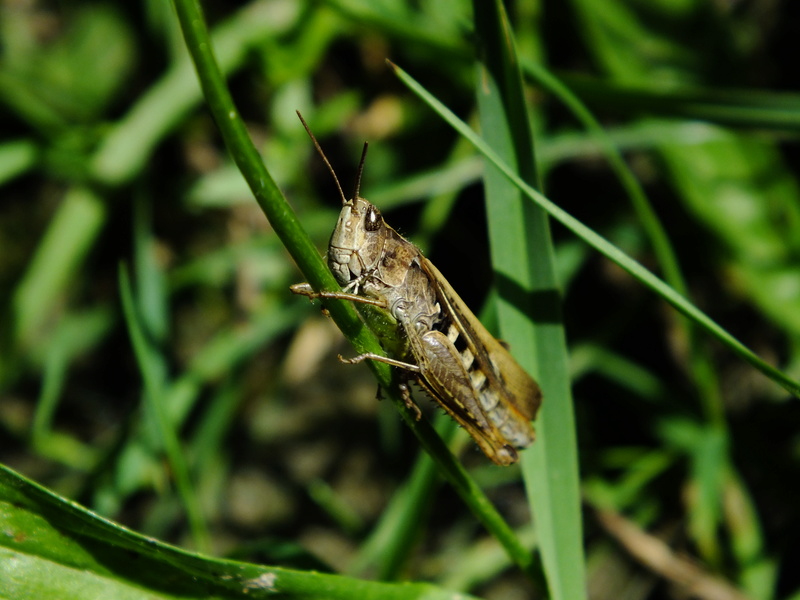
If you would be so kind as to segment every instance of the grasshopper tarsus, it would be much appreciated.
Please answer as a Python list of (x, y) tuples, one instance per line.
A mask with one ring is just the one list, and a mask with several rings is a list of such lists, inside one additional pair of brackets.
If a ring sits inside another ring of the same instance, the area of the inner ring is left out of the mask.
[(421, 418), (422, 414), (420, 409), (411, 396), (410, 389), (407, 383), (399, 383), (398, 387), (402, 399), (407, 408), (414, 413), (414, 419), (418, 422)]
[(313, 289), (309, 283), (298, 283), (290, 286), (290, 291), (295, 294), (305, 296), (312, 300), (320, 296), (319, 294)]
[[(298, 283), (290, 286), (290, 291), (295, 294), (307, 297), (312, 304), (314, 300), (319, 298), (320, 294), (313, 289), (308, 283)], [(327, 317), (330, 317), (330, 313), (328, 309), (323, 306), (320, 311)]]
[(350, 358), (346, 358), (342, 355), (338, 353), (337, 357), (340, 362), (347, 364), (357, 364), (370, 357), (364, 354), (354, 357)]

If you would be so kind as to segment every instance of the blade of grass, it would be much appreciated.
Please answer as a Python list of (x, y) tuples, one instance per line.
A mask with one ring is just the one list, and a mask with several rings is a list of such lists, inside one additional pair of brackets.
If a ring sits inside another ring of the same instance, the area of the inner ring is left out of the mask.
[[(680, 294), (688, 297), (688, 290), (671, 243), (656, 213), (635, 176), (600, 124), (577, 96), (557, 78), (540, 65), (528, 60), (524, 66), (526, 72), (563, 102), (591, 135), (598, 140), (609, 163), (627, 194), (636, 213), (640, 224), (647, 235), (667, 283)], [(690, 319), (682, 324), (691, 356), (689, 364), (694, 381), (700, 390), (699, 394), (708, 419), (720, 427), (724, 427), (724, 409), (718, 381), (709, 355), (698, 338), (699, 332)]]
[(70, 435), (62, 434), (52, 429), (52, 421), (60, 403), (71, 364), (81, 354), (91, 348), (107, 334), (114, 320), (110, 311), (105, 307), (98, 307), (84, 312), (69, 314), (62, 318), (51, 335), (44, 360), (42, 384), (31, 429), (31, 437), (34, 446), (38, 452), (75, 469), (88, 471), (97, 466), (98, 453), (96, 448), (82, 443)]
[(564, 82), (581, 97), (591, 101), (593, 106), (625, 114), (650, 114), (660, 116), (675, 116), (744, 128), (773, 129), (781, 133), (800, 130), (800, 95), (793, 93), (727, 88), (715, 88), (695, 86), (679, 83), (660, 89), (638, 85), (629, 81), (623, 84), (583, 75), (564, 75)]
[[(445, 588), (457, 590), (469, 590), (480, 586), (483, 582), (491, 580), (508, 568), (508, 558), (497, 545), (490, 540), (481, 539), (472, 544), (461, 553), (460, 560), (449, 562), (438, 580)], [(529, 525), (519, 530), (519, 534), (528, 547), (534, 547), (537, 541), (533, 525)], [(544, 582), (534, 588), (533, 597), (537, 598), (544, 597)]]
[[(267, 217), (274, 230), (314, 288), (318, 290), (337, 290), (339, 286), (304, 230), (265, 166), (260, 155), (250, 139), (243, 121), (236, 109), (216, 60), (212, 44), (198, 3), (190, 0), (175, 0), (174, 3), (189, 51), (192, 56), (206, 101), (233, 158), (249, 185), (257, 202)], [(353, 338), (359, 351), (380, 352), (379, 347), (362, 325), (355, 310), (349, 303), (338, 301), (325, 302), (334, 320), (349, 338)], [(389, 371), (384, 364), (371, 364), (388, 384)]]
[[(301, 318), (307, 314), (307, 308), (301, 304), (266, 310), (245, 323), (237, 324), (219, 331), (198, 350), (184, 370), (165, 384), (162, 403), (167, 406), (172, 427), (179, 430), (185, 426), (190, 415), (201, 411), (193, 427), (194, 431), (187, 454), (192, 457), (192, 467), (198, 478), (205, 479), (205, 466), (214, 450), (213, 444), (203, 442), (204, 428), (218, 431), (224, 422), (220, 414), (227, 414), (227, 408), (214, 408), (222, 392), (214, 392), (213, 388), (232, 376), (257, 350), (264, 347), (291, 327), (295, 327)], [(113, 458), (106, 459), (117, 463), (117, 470), (124, 473), (124, 484), (114, 485), (105, 488), (95, 503), (104, 513), (113, 514), (122, 508), (125, 498), (144, 489), (152, 489), (153, 479), (152, 471), (159, 468), (160, 457), (152, 455), (152, 427), (134, 427), (124, 443), (124, 447), (113, 453)], [(213, 394), (208, 403), (197, 404), (207, 390)], [(212, 424), (205, 423), (212, 419)]]
[(740, 564), (744, 566), (739, 582), (748, 593), (755, 598), (764, 598), (773, 597), (777, 582), (778, 570), (778, 560), (767, 551), (764, 536), (754, 501), (740, 475), (730, 468), (725, 475), (724, 509), (727, 515), (727, 522), (732, 532), (731, 546)]
[(655, 254), (669, 284), (679, 292), (685, 295), (686, 287), (674, 252), (668, 237), (637, 179), (601, 125), (578, 97), (565, 85), (542, 66), (528, 60), (523, 66), (526, 72), (540, 84), (561, 100), (591, 135), (598, 140), (609, 163), (629, 197), (641, 224), (650, 239)]
[[(416, 541), (425, 529), (434, 495), (439, 482), (436, 466), (427, 453), (419, 452), (410, 476), (406, 480), (402, 488), (395, 492), (389, 505), (382, 515), (380, 520), (360, 548), (357, 558), (352, 562), (349, 572), (353, 574), (367, 574), (372, 567), (377, 568), (377, 578), (383, 581), (397, 579), (409, 558)], [(455, 422), (444, 414), (439, 414), (435, 424), (437, 430), (445, 441), (450, 442), (458, 430)]]
[(169, 301), (164, 271), (159, 267), (156, 252), (156, 241), (152, 229), (152, 209), (150, 198), (141, 193), (134, 199), (133, 237), (135, 278), (137, 282), (137, 295), (136, 303), (141, 309), (140, 315), (149, 339), (158, 344), (163, 344), (168, 334), (169, 322)]
[[(760, 298), (781, 298), (780, 289), (787, 289), (785, 280), (773, 287), (770, 275), (775, 272), (798, 273), (790, 251), (800, 237), (791, 227), (799, 222), (797, 178), (786, 168), (773, 140), (729, 129), (720, 131), (714, 141), (675, 144), (664, 141), (656, 146), (663, 175), (690, 214), (726, 245), (725, 280), (738, 282), (738, 288), (787, 334), (798, 308), (785, 307), (786, 318), (772, 316)], [(730, 439), (718, 376), (703, 340), (688, 339), (688, 344), (693, 372), (708, 423), (701, 426), (695, 444), (687, 448), (690, 468), (685, 481), (687, 529), (703, 561), (720, 569), (728, 563), (736, 532), (725, 520), (724, 501), (725, 483), (718, 473), (736, 468), (732, 448), (739, 448), (742, 440)], [(657, 44), (664, 57), (686, 52), (686, 62), (667, 61), (674, 70), (670, 81), (679, 84), (706, 80), (708, 63), (704, 45), (687, 44), (678, 31), (690, 23), (672, 7), (657, 8), (660, 18), (640, 20), (637, 8), (618, 2), (612, 11), (597, 10), (597, 4), (580, 0), (575, 3), (591, 53), (615, 80), (659, 91), (661, 77), (653, 74), (653, 62), (640, 49)], [(706, 103), (690, 109), (698, 116), (720, 122), (746, 121), (760, 128), (767, 125), (773, 115), (781, 121), (790, 107), (798, 116), (797, 105), (764, 98), (756, 99), (760, 91), (750, 92), (748, 101), (758, 106), (758, 111), (739, 111), (743, 95), (735, 90), (705, 89), (705, 97), (680, 98), (680, 88), (673, 86), (678, 111), (694, 103)], [(736, 31), (721, 15), (709, 14), (702, 27), (711, 38), (720, 31)], [(641, 101), (637, 114), (647, 111), (648, 97), (634, 94), (627, 100)], [(746, 272), (756, 273), (757, 280), (747, 280)], [(750, 560), (738, 565), (744, 569)]]
[[(330, 574), (265, 566), (204, 556), (169, 545), (131, 531), (47, 490), (0, 464), (0, 526), (5, 535), (0, 536), (0, 578), (4, 598), (57, 598), (61, 600), (83, 600), (87, 598), (123, 598), (127, 600), (251, 599), (284, 598), (342, 600), (454, 600), (453, 592), (428, 583), (389, 584)], [(459, 594), (458, 598), (478, 600), (473, 596)]]
[(75, 187), (68, 191), (27, 269), (13, 293), (13, 321), (16, 343), (23, 349), (33, 344), (51, 313), (52, 307), (62, 295), (67, 285), (88, 253), (92, 243), (102, 228), (106, 218), (106, 210), (100, 197), (93, 191), (84, 187)]
[[(497, 311), (501, 334), (510, 344), (521, 365), (536, 375), (543, 390), (544, 403), (537, 421), (539, 436), (531, 450), (524, 452), (522, 466), (551, 598), (577, 600), (586, 596), (578, 453), (565, 338), (561, 316), (561, 304), (547, 213), (525, 199), (516, 187), (495, 168), (488, 164), (484, 174), (490, 242), (498, 290)], [(538, 185), (531, 134), (513, 37), (502, 3), (477, 0), (473, 3), (476, 33), (481, 44), (481, 61), (476, 79), (476, 88), (481, 126), (487, 143), (510, 164), (515, 165), (520, 177), (531, 185)]]
[(559, 207), (518, 177), (513, 169), (506, 164), (489, 145), (460, 119), (397, 65), (389, 63), (403, 82), (457, 131), (465, 137), (529, 198), (544, 209), (554, 218), (585, 242), (615, 263), (649, 289), (661, 297), (673, 307), (762, 373), (796, 397), (800, 398), (800, 384), (763, 360), (680, 294), (640, 264)]
[(10, 141), (0, 144), (0, 186), (12, 180), (20, 175), (25, 173), (35, 167), (39, 158), (37, 145), (32, 141), (24, 139)]
[(192, 485), (189, 469), (184, 457), (177, 434), (170, 420), (165, 403), (164, 384), (160, 358), (148, 342), (138, 316), (131, 284), (126, 270), (123, 264), (120, 268), (119, 283), (124, 313), (137, 361), (145, 383), (145, 397), (150, 411), (154, 418), (160, 439), (174, 475), (177, 486), (187, 512), (195, 543), (200, 550), (210, 549), (210, 539), (205, 521)]
[(435, 464), (426, 453), (420, 453), (410, 475), (406, 480), (403, 487), (393, 493), (391, 501), (367, 539), (360, 547), (358, 555), (350, 565), (349, 573), (367, 576), (372, 568), (376, 569), (375, 578), (382, 581), (389, 581), (397, 579), (406, 563), (415, 542), (424, 529), (436, 484), (439, 481)]
[[(688, 290), (671, 243), (655, 212), (635, 177), (600, 125), (577, 97), (560, 82), (539, 65), (528, 63), (527, 70), (538, 81), (561, 99), (590, 133), (600, 141), (612, 169), (617, 175), (631, 202), (642, 228), (647, 235), (668, 284), (680, 294), (689, 298)], [(728, 448), (728, 434), (722, 393), (714, 366), (699, 329), (692, 320), (678, 320), (678, 325), (683, 331), (690, 358), (688, 366), (707, 420), (708, 440), (721, 438), (720, 447)], [(717, 541), (717, 527), (722, 516), (720, 509), (720, 480), (710, 475), (713, 469), (695, 469), (696, 475), (707, 475), (697, 480), (700, 492), (695, 496), (696, 500), (689, 517), (690, 530), (701, 549), (703, 557), (710, 562), (718, 562), (720, 551)], [(714, 454), (721, 463), (724, 459)]]

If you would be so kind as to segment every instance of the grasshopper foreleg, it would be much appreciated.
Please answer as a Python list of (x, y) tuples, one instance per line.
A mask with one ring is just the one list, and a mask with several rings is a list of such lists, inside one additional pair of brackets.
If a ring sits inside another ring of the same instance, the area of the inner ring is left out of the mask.
[(351, 358), (345, 358), (341, 355), (337, 355), (340, 361), (347, 364), (357, 364), (366, 360), (373, 360), (384, 363), (409, 371), (417, 373), (421, 371), (418, 365), (397, 360), (374, 353), (364, 353)]

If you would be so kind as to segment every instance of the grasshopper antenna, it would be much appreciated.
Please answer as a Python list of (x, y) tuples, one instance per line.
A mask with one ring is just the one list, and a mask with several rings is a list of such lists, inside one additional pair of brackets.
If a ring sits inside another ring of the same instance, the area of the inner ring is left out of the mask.
[(365, 142), (363, 148), (361, 157), (357, 173), (354, 196), (354, 199), (358, 199), (360, 196), (360, 189), (363, 171), (368, 148), (368, 142)]
[[(301, 114), (299, 110), (295, 111), (312, 141), (316, 149), (320, 155), (323, 161), (328, 168), (333, 177), (340, 195), (343, 205), (347, 204), (347, 200), (344, 194), (337, 176), (333, 168), (315, 137)], [(359, 169), (359, 184), (360, 182), (360, 175), (361, 169)]]

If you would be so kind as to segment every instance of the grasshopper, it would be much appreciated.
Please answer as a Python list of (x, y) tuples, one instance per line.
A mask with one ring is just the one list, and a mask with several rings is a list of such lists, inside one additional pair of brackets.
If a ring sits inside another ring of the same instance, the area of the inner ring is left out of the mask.
[(541, 388), (515, 361), (505, 347), (486, 330), (439, 271), (414, 244), (405, 239), (386, 223), (377, 207), (359, 195), (361, 178), (368, 145), (365, 143), (357, 175), (354, 198), (347, 200), (333, 169), (302, 116), (297, 113), (335, 181), (342, 201), (342, 209), (329, 243), (327, 261), (337, 280), (343, 287), (342, 292), (316, 292), (307, 284), (297, 284), (291, 287), (293, 292), (313, 298), (335, 298), (376, 306), (391, 314), (406, 339), (399, 356), (391, 357), (368, 353), (341, 361), (352, 364), (368, 360), (383, 362), (402, 370), (401, 395), (406, 405), (420, 417), (420, 410), (412, 398), (406, 381), (413, 380), (469, 433), (486, 456), (498, 465), (511, 465), (519, 459), (517, 450), (530, 446), (535, 436), (532, 424), (542, 400)]

